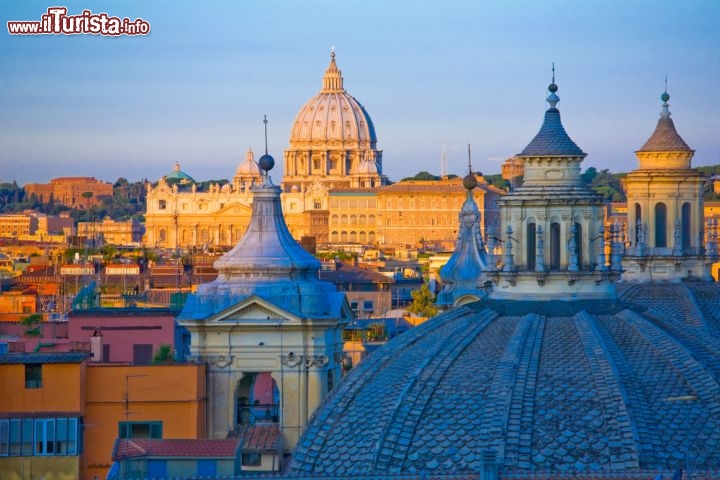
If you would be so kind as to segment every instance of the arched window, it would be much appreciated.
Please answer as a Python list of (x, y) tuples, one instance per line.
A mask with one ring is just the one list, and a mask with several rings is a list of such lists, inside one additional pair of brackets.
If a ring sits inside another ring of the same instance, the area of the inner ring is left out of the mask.
[(331, 242), (336, 243), (338, 242), (339, 238), (338, 233), (337, 231), (333, 231), (331, 234)]
[(583, 259), (583, 242), (582, 225), (576, 222), (574, 225), (574, 234), (576, 246), (577, 260), (577, 266), (582, 269)]
[(536, 265), (536, 223), (529, 223), (527, 226), (527, 238), (526, 242), (527, 250), (526, 254), (527, 258), (527, 266), (529, 270), (534, 270)]
[(667, 247), (667, 206), (661, 202), (655, 205), (655, 247), (663, 248)]
[(344, 214), (340, 216), (340, 224), (343, 225), (347, 225), (348, 223), (348, 216)]
[(552, 223), (550, 230), (550, 269), (555, 270), (559, 270), (560, 266), (560, 227), (559, 223)]
[(368, 235), (368, 242), (372, 244), (376, 243), (375, 242), (375, 235), (376, 235), (374, 231), (370, 231)]
[(635, 213), (635, 225), (631, 226), (635, 229), (635, 242), (637, 243), (638, 239), (637, 238), (637, 224), (642, 221), (642, 211), (641, 206), (637, 203), (636, 202), (634, 207)]
[(331, 218), (331, 224), (333, 225), (337, 225), (338, 223), (338, 218), (339, 218), (337, 214), (333, 214)]
[(373, 215), (369, 215), (368, 218), (368, 225), (375, 225), (376, 221), (375, 216)]
[(355, 231), (351, 231), (350, 234), (349, 240), (354, 243), (357, 242), (357, 234)]
[(359, 234), (359, 239), (360, 243), (366, 243), (366, 236), (367, 238), (366, 232), (362, 231)]
[(340, 237), (341, 242), (347, 242), (348, 240), (348, 236), (346, 231), (342, 231)]
[(681, 224), (682, 232), (682, 249), (691, 248), (691, 206), (689, 202), (687, 202), (682, 205), (682, 226)]

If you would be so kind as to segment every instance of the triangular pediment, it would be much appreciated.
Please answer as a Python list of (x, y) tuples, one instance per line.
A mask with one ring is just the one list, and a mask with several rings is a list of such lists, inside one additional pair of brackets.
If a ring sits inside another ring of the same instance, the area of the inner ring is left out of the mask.
[(233, 202), (224, 206), (223, 208), (217, 210), (213, 215), (242, 215), (250, 217), (252, 212), (252, 207), (247, 205), (242, 204), (237, 202)]
[(249, 324), (262, 324), (282, 322), (300, 322), (300, 318), (294, 314), (267, 301), (260, 297), (253, 295), (221, 311), (206, 320), (206, 324), (226, 324), (230, 323)]

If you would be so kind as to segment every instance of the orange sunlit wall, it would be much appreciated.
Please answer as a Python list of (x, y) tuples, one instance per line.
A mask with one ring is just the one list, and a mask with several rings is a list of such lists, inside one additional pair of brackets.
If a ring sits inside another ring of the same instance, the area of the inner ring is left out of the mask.
[(26, 388), (25, 381), (25, 364), (4, 365), (0, 377), (0, 412), (10, 412), (20, 415), (26, 413), (38, 414), (43, 412), (64, 413), (73, 413), (79, 416), (84, 416), (85, 376), (86, 363), (42, 363), (42, 382), (40, 388)]
[(88, 365), (87, 376), (85, 430), (85, 463), (84, 478), (105, 478), (111, 463), (111, 454), (114, 441), (119, 436), (119, 422), (162, 422), (162, 438), (204, 438), (206, 434), (205, 414), (206, 408), (205, 365), (190, 364), (144, 366), (112, 365)]

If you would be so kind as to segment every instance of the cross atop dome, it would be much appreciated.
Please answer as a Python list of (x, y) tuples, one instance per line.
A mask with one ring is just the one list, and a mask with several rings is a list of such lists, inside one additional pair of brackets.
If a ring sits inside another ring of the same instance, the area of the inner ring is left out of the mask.
[(341, 71), (337, 66), (335, 59), (335, 53), (334, 48), (331, 52), (331, 62), (323, 77), (323, 87), (322, 92), (326, 93), (335, 92), (344, 92), (343, 83), (343, 79)]

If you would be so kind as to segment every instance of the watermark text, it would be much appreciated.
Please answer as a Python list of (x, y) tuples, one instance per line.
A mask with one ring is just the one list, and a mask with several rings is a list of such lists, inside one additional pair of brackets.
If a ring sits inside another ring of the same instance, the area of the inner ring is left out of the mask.
[(7, 21), (8, 32), (13, 35), (29, 35), (58, 34), (72, 35), (79, 34), (89, 34), (115, 36), (126, 35), (147, 35), (150, 31), (150, 24), (141, 18), (133, 20), (111, 16), (105, 13), (94, 14), (89, 10), (84, 10), (80, 15), (68, 15), (67, 7), (49, 7), (46, 14), (42, 15), (40, 21)]

